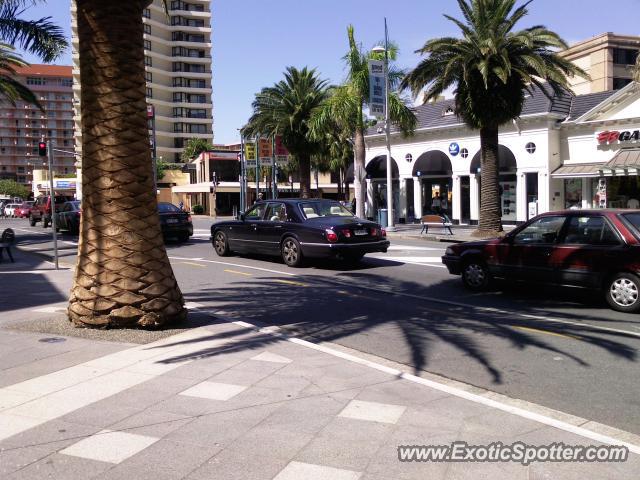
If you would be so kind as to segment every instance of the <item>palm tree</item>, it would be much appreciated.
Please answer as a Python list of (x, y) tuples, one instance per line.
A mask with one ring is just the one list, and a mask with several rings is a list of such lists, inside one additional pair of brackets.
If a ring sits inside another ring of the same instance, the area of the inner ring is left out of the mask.
[(11, 45), (0, 43), (0, 97), (15, 106), (16, 100), (22, 100), (28, 103), (42, 108), (36, 96), (32, 91), (17, 80), (16, 79), (17, 75), (16, 68), (28, 66), (28, 64), (21, 59), (20, 56), (14, 53), (14, 49)]
[(51, 17), (45, 17), (38, 20), (26, 20), (19, 18), (29, 6), (35, 6), (39, 3), (45, 3), (45, 0), (0, 0), (0, 39), (4, 42), (21, 48), (37, 56), (47, 63), (56, 59), (67, 49), (68, 43), (61, 28), (51, 22)]
[[(369, 59), (381, 60), (384, 54), (370, 52), (364, 53), (360, 45), (356, 43), (353, 25), (347, 27), (349, 50), (343, 58), (348, 71), (346, 80), (342, 85), (332, 88), (330, 98), (317, 112), (313, 120), (313, 130), (319, 132), (326, 131), (330, 125), (336, 123), (344, 130), (350, 133), (353, 139), (354, 157), (354, 182), (356, 202), (356, 215), (364, 218), (365, 166), (365, 146), (364, 139), (365, 131), (369, 124), (364, 114), (364, 109), (368, 102), (369, 90), (369, 76), (368, 63)], [(390, 92), (389, 99), (389, 109), (391, 121), (399, 126), (404, 135), (411, 134), (415, 128), (417, 121), (414, 113), (397, 94)], [(402, 71), (390, 66), (389, 75), (391, 91), (397, 86), (404, 75)], [(395, 60), (397, 53), (397, 48), (394, 44), (389, 47), (389, 60)]]
[(325, 122), (323, 125), (323, 130), (313, 129), (313, 134), (318, 140), (323, 148), (319, 155), (324, 159), (323, 164), (327, 172), (334, 172), (339, 174), (339, 179), (337, 187), (338, 196), (343, 194), (344, 200), (348, 200), (349, 191), (346, 179), (346, 172), (350, 164), (353, 160), (353, 155), (352, 132), (346, 130), (341, 127), (339, 123), (335, 122)]
[[(450, 87), (455, 87), (455, 100), (456, 112), (469, 127), (480, 130), (481, 148), (481, 203), (478, 236), (492, 236), (502, 231), (498, 175), (498, 132), (500, 126), (517, 118), (521, 114), (526, 92), (536, 86), (547, 96), (571, 89), (566, 77), (576, 75), (587, 77), (587, 73), (555, 53), (560, 49), (566, 49), (569, 45), (555, 33), (540, 25), (514, 32), (514, 27), (528, 12), (527, 7), (532, 0), (515, 9), (516, 0), (458, 0), (464, 21), (444, 15), (462, 31), (462, 38), (445, 37), (427, 41), (417, 53), (428, 56), (402, 81), (402, 87), (410, 87), (416, 97), (424, 88), (424, 102), (436, 98)], [(543, 83), (548, 82), (551, 92)]]
[(203, 152), (213, 150), (213, 146), (208, 140), (200, 138), (191, 138), (186, 142), (182, 153), (181, 154), (181, 160), (186, 163), (195, 158)]
[(302, 199), (311, 197), (310, 182), (310, 175), (311, 157), (319, 148), (318, 142), (313, 140), (309, 135), (310, 121), (312, 114), (327, 98), (327, 82), (318, 77), (315, 70), (304, 68), (299, 70), (294, 67), (288, 67), (284, 73), (285, 78), (277, 83), (272, 87), (264, 88), (256, 95), (252, 106), (254, 111), (242, 133), (247, 136), (262, 136), (271, 137), (275, 135), (281, 135), (284, 146), (297, 160), (299, 167), (300, 186)]
[(80, 66), (83, 168), (83, 209), (77, 262), (68, 312), (70, 318), (77, 326), (106, 328), (135, 326), (156, 327), (186, 318), (184, 300), (176, 281), (165, 249), (157, 213), (157, 202), (153, 184), (153, 173), (146, 114), (142, 14), (152, 0), (76, 0)]

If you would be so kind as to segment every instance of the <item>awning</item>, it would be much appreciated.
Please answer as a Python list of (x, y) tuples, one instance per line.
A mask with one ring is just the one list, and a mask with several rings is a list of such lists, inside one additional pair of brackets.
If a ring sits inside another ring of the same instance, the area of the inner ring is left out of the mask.
[(601, 174), (609, 176), (612, 175), (638, 175), (640, 167), (640, 149), (623, 149), (618, 151), (614, 157), (601, 168)]
[(211, 187), (212, 189), (213, 183), (211, 182), (201, 182), (203, 183), (190, 184), (175, 186), (171, 189), (173, 193), (210, 193)]
[(564, 165), (555, 170), (551, 175), (552, 177), (557, 178), (597, 177), (602, 175), (601, 171), (604, 166), (604, 163), (591, 163), (587, 164), (574, 164)]

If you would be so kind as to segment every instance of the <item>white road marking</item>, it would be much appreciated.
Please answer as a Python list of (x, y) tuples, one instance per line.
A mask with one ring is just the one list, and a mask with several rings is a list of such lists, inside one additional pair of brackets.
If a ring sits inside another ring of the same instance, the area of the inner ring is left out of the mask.
[[(423, 385), (430, 388), (492, 408), (525, 418), (599, 442), (617, 446), (626, 446), (633, 453), (640, 454), (640, 446), (611, 437), (555, 418), (520, 407), (515, 406), (452, 386), (432, 380), (427, 379), (344, 352), (295, 337), (291, 337), (280, 333), (270, 333), (275, 336), (296, 344), (303, 346), (377, 370), (399, 378)], [(242, 321), (226, 320), (231, 323), (248, 328), (257, 329), (255, 325)]]
[(34, 312), (41, 313), (55, 313), (62, 312), (66, 311), (66, 307), (62, 307), (48, 306), (50, 307), (45, 307), (31, 310)]
[(206, 260), (199, 258), (198, 259), (194, 258), (177, 257), (169, 256), (170, 259), (180, 260), (197, 261), (208, 263), (230, 266), (243, 268), (274, 273), (291, 276), (297, 276), (296, 274), (292, 273), (258, 267), (227, 262), (216, 261), (210, 260)]
[(38, 235), (42, 236), (45, 235), (50, 236), (53, 234), (43, 232), (39, 232), (34, 230), (30, 230), (21, 228), (12, 227), (14, 230), (26, 232), (34, 235)]
[(409, 246), (392, 244), (388, 249), (390, 251), (443, 251), (446, 249), (444, 248), (423, 247), (419, 246)]
[(379, 258), (384, 258), (388, 260), (403, 262), (418, 263), (442, 263), (441, 257), (415, 256), (385, 256)]

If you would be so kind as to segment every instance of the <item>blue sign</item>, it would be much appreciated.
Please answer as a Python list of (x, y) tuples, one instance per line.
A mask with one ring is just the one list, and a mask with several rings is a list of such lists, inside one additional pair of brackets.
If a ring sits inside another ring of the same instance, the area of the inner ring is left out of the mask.
[(454, 142), (449, 145), (449, 151), (450, 155), (455, 156), (456, 156), (459, 154), (460, 150), (460, 146), (456, 143)]

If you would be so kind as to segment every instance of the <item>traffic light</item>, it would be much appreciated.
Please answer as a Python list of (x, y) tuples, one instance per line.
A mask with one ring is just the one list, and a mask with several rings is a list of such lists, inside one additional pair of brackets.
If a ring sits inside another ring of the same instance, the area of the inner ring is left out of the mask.
[(38, 143), (38, 150), (39, 156), (41, 156), (43, 157), (47, 155), (47, 143), (43, 141)]

